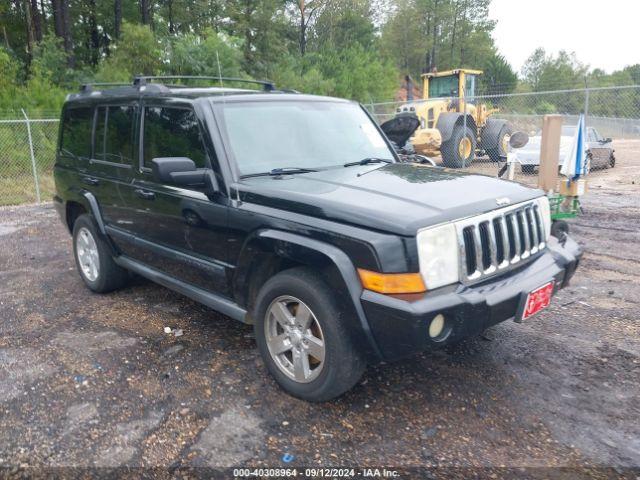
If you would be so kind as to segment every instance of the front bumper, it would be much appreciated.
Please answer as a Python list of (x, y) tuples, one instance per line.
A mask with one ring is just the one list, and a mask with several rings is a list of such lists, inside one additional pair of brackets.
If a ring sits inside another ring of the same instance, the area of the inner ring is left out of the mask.
[[(554, 293), (568, 284), (576, 269), (582, 255), (582, 249), (569, 236), (562, 245), (552, 236), (547, 249), (536, 258), (521, 268), (473, 286), (452, 285), (419, 295), (405, 296), (389, 296), (366, 290), (362, 293), (361, 302), (373, 335), (385, 360), (394, 360), (422, 351), (443, 346), (480, 333), (490, 326), (516, 317), (523, 300), (529, 292), (553, 279), (555, 283)], [(445, 334), (437, 341), (430, 338), (428, 331), (431, 320), (440, 313), (445, 316)]]

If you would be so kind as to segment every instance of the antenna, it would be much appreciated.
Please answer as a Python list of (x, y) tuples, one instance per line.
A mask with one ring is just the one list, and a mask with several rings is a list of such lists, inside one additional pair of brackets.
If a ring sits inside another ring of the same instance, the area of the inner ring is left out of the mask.
[(221, 70), (221, 66), (220, 64), (218, 50), (216, 50), (216, 57), (219, 77), (220, 87), (223, 87), (222, 77)]

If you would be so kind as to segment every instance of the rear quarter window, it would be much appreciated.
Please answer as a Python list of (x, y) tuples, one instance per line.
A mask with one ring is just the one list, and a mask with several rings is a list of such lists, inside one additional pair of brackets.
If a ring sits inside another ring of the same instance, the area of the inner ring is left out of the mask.
[(93, 118), (93, 107), (71, 107), (65, 109), (62, 120), (60, 150), (62, 154), (87, 159), (91, 156), (91, 145)]

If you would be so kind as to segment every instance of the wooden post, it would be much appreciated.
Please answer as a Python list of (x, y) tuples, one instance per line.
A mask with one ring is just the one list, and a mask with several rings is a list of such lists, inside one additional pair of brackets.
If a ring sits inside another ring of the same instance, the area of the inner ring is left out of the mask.
[(547, 192), (555, 190), (557, 185), (562, 121), (562, 115), (544, 115), (542, 133), (540, 152), (540, 160), (538, 182), (538, 187)]

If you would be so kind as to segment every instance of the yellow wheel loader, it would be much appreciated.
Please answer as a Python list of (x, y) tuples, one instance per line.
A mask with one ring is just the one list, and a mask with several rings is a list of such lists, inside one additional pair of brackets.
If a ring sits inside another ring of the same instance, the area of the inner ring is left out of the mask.
[[(383, 130), (397, 131), (400, 125), (410, 125), (406, 117), (415, 117), (417, 127), (410, 135), (409, 141), (415, 153), (428, 156), (441, 155), (444, 167), (461, 168), (469, 165), (475, 158), (477, 154), (486, 154), (492, 161), (500, 161), (500, 157), (505, 157), (512, 128), (506, 121), (489, 118), (496, 110), (474, 101), (477, 77), (484, 72), (477, 70), (457, 69), (449, 71), (423, 74), (423, 100), (398, 106), (396, 117), (383, 126)], [(405, 145), (398, 145), (401, 149)]]

